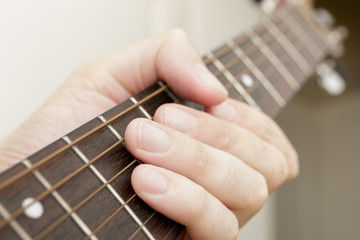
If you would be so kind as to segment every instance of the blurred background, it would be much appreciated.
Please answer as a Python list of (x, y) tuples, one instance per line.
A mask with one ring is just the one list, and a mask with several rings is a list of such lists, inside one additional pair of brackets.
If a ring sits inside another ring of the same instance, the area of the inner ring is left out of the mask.
[(277, 232), (276, 239), (285, 240), (289, 239), (296, 240), (304, 239), (311, 240), (331, 240), (346, 239), (351, 240), (360, 239), (360, 190), (359, 186), (360, 180), (360, 114), (360, 27), (360, 2), (356, 0), (318, 0), (316, 5), (328, 9), (335, 16), (337, 23), (346, 26), (349, 30), (349, 36), (345, 43), (345, 55), (339, 62), (347, 82), (347, 88), (344, 94), (336, 97), (331, 97), (317, 88), (314, 78), (307, 84), (279, 116), (277, 120), (290, 138), (299, 152), (301, 169), (300, 175), (296, 180), (285, 185), (276, 194), (276, 218)]
[[(262, 11), (251, 0), (115, 0), (97, 1), (93, 0), (61, 1), (31, 0), (33, 1), (4, 0), (0, 2), (0, 109), (1, 113), (0, 142), (17, 127), (37, 108), (42, 104), (73, 70), (85, 63), (102, 56), (116, 51), (138, 40), (174, 27), (180, 27), (186, 30), (199, 48), (200, 53), (207, 51), (255, 23), (262, 17)], [(357, 0), (319, 0), (316, 5), (330, 9), (338, 22), (348, 27), (351, 33), (346, 43), (346, 54), (341, 61), (347, 80), (347, 90), (342, 96), (331, 97), (316, 86), (314, 78), (310, 81), (276, 119), (292, 140), (300, 155), (301, 174), (295, 181), (285, 184), (276, 194), (272, 194), (265, 208), (241, 230), (239, 239), (273, 240), (278, 239), (325, 239), (360, 239), (360, 191), (358, 186), (360, 165), (360, 83), (359, 52), (360, 32), (358, 28), (360, 4)]]

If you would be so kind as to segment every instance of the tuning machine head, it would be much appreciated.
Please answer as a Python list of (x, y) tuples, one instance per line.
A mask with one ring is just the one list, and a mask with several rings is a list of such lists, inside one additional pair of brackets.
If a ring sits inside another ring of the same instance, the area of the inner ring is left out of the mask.
[(333, 96), (337, 96), (342, 94), (345, 91), (346, 87), (346, 83), (344, 77), (344, 75), (342, 71), (341, 72), (339, 66), (334, 59), (328, 59), (322, 63), (318, 66), (316, 72), (318, 77), (317, 82), (320, 88), (324, 90), (329, 94)]
[(334, 27), (335, 25), (335, 19), (331, 13), (325, 9), (321, 8), (319, 8), (315, 10), (315, 19), (318, 24), (319, 25), (324, 29), (326, 30), (326, 34), (325, 39), (330, 49), (331, 53), (332, 56), (336, 58), (341, 56), (344, 52), (343, 42), (348, 36), (348, 29), (344, 26), (338, 26)]

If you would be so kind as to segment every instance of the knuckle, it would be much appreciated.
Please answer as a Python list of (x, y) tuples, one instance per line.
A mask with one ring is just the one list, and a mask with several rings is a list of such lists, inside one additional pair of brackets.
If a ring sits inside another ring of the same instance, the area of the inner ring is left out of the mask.
[(209, 158), (208, 151), (204, 148), (206, 147), (198, 147), (196, 156), (193, 159), (193, 166), (195, 170), (199, 175), (203, 175), (204, 174), (208, 171), (209, 165)]
[(289, 169), (287, 161), (285, 155), (280, 151), (278, 151), (278, 159), (276, 169), (276, 173), (273, 174), (278, 174), (280, 178), (285, 180), (289, 175)]
[(259, 122), (259, 126), (260, 130), (262, 136), (266, 138), (272, 135), (273, 124), (271, 119), (268, 117), (264, 115), (263, 116), (262, 121)]
[(275, 148), (273, 148), (271, 155), (271, 161), (272, 163), (270, 169), (269, 167), (269, 172), (267, 178), (268, 184), (270, 189), (272, 190), (277, 187), (287, 179), (289, 174), (289, 170), (288, 163), (284, 154), (279, 150)]
[(264, 176), (257, 172), (253, 181), (253, 191), (252, 196), (249, 200), (251, 201), (248, 204), (248, 208), (252, 213), (256, 213), (257, 212), (262, 208), (266, 201), (268, 197), (268, 189), (266, 180), (265, 180)]
[(217, 145), (219, 149), (228, 149), (228, 150), (233, 148), (233, 146), (236, 146), (236, 141), (234, 138), (234, 133), (231, 128), (225, 127), (227, 126), (220, 125), (216, 131), (217, 136), (216, 137), (218, 138), (218, 142)]

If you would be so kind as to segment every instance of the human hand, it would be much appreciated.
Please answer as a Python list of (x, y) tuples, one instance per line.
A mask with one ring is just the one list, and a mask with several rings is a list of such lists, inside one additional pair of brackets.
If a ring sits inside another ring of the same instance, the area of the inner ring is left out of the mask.
[(154, 117), (155, 122), (142, 119), (135, 120), (128, 126), (125, 137), (127, 146), (132, 153), (146, 164), (140, 166), (135, 169), (132, 178), (133, 187), (139, 196), (156, 210), (185, 225), (187, 230), (187, 235), (194, 239), (236, 239), (239, 228), (259, 210), (266, 200), (269, 190), (272, 191), (287, 179), (294, 177), (298, 170), (296, 153), (284, 135), (274, 122), (259, 111), (239, 102), (227, 99), (227, 92), (206, 69), (192, 43), (182, 31), (176, 30), (143, 41), (121, 51), (80, 68), (65, 83), (40, 109), (0, 146), (0, 159), (4, 159), (0, 166), (3, 169), (39, 149), (113, 106), (145, 88), (158, 79), (163, 79), (179, 96), (208, 106), (205, 113), (174, 104), (166, 105), (159, 108)]

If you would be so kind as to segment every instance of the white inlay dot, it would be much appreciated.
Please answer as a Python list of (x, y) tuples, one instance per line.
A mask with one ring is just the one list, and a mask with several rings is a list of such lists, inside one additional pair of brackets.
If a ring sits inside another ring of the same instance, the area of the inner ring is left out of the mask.
[(24, 211), (25, 213), (29, 218), (36, 219), (40, 218), (43, 215), (44, 209), (41, 203), (37, 201), (32, 204), (33, 205), (29, 206), (34, 200), (34, 198), (27, 198), (22, 201), (22, 206), (25, 210)]
[(254, 81), (249, 75), (245, 74), (243, 76), (242, 74), (241, 80), (244, 86), (248, 87), (249, 88), (253, 86), (254, 85)]

